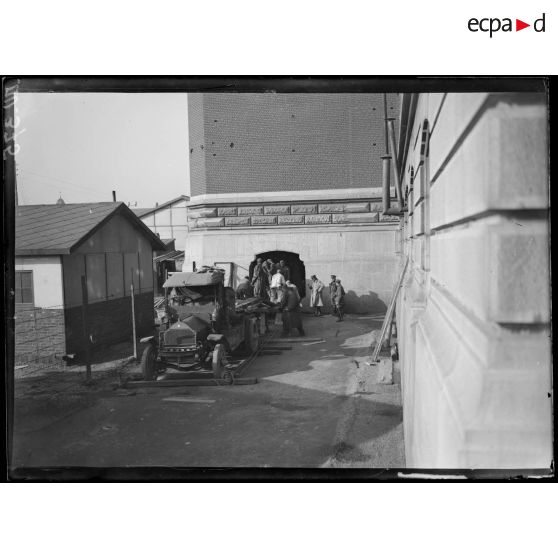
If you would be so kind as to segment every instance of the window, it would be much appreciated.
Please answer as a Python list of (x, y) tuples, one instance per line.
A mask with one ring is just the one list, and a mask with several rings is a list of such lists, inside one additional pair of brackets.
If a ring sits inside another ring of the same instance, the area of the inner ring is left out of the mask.
[(15, 302), (22, 304), (34, 304), (33, 287), (33, 271), (15, 271)]

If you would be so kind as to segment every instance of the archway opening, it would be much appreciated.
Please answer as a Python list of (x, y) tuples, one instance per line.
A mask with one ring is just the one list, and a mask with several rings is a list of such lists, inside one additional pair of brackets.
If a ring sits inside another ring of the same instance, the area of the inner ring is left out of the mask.
[(290, 274), (290, 280), (296, 285), (302, 299), (306, 296), (306, 278), (304, 262), (300, 260), (300, 255), (292, 252), (275, 250), (277, 251), (270, 251), (257, 254), (249, 267), (250, 279), (252, 277), (257, 258), (262, 258), (263, 261), (270, 259), (276, 264), (283, 260), (289, 268)]

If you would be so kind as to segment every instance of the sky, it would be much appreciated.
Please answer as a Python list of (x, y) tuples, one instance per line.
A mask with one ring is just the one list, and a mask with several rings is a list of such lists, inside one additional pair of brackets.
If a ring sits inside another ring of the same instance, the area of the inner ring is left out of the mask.
[(184, 194), (189, 195), (189, 163), (187, 93), (20, 93), (17, 98), (16, 106), (18, 151), (16, 155), (18, 195), (20, 205), (55, 203), (61, 194), (66, 203), (112, 201), (112, 191), (115, 190), (117, 199), (138, 207), (151, 207)]

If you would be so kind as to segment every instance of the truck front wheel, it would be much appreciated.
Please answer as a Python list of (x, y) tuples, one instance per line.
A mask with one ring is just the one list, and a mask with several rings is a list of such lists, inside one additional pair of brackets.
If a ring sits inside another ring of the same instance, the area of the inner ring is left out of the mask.
[(141, 371), (144, 379), (150, 381), (156, 379), (156, 355), (157, 353), (155, 347), (150, 343), (144, 350), (142, 354), (141, 361)]

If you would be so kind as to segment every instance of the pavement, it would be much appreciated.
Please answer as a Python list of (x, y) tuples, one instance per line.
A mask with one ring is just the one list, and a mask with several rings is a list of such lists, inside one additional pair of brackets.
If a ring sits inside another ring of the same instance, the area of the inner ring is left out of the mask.
[(65, 375), (64, 390), (53, 379), (49, 385), (46, 377), (15, 384), (13, 454), (12, 467), (138, 467), (153, 466), (176, 467), (343, 467), (404, 467), (401, 396), (399, 384), (380, 384), (377, 367), (369, 364), (374, 330), (380, 329), (382, 321), (364, 316), (348, 316), (343, 323), (330, 316), (319, 318), (305, 315), (304, 324), (308, 340), (294, 338), (280, 342), (293, 347), (279, 355), (261, 355), (242, 371), (242, 377), (257, 377), (258, 384), (242, 386), (118, 388), (114, 379), (137, 373), (137, 364), (129, 363), (110, 373), (98, 374), (89, 385)]

